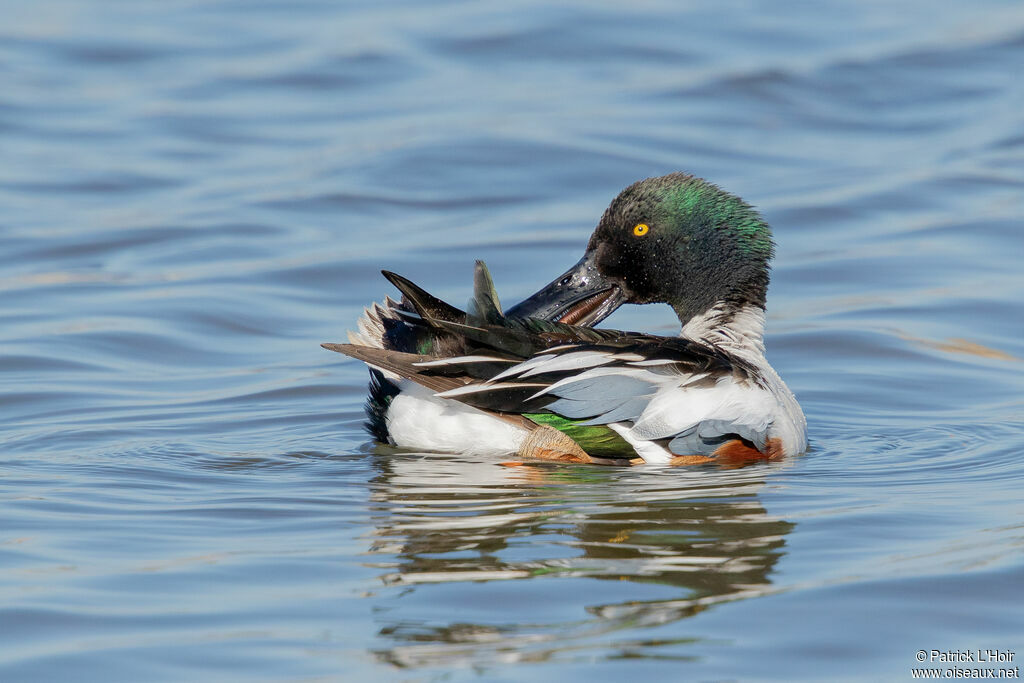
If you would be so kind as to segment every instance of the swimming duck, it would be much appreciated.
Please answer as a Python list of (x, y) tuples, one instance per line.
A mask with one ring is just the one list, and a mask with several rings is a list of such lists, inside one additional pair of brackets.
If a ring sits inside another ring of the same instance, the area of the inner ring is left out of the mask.
[[(404, 296), (367, 309), (347, 344), (323, 344), (325, 348), (365, 361), (371, 369), (368, 428), (379, 441), (413, 449), (615, 464), (659, 463), (672, 465), (776, 459), (806, 450), (806, 422), (798, 402), (763, 355), (764, 312), (773, 246), (770, 228), (751, 205), (700, 178), (681, 172), (636, 182), (621, 192), (604, 212), (579, 263), (523, 302), (503, 314), (486, 267), (478, 261), (473, 298), (466, 313), (436, 298), (401, 276), (383, 271)], [(683, 325), (678, 338), (592, 328), (624, 303), (669, 303)]]

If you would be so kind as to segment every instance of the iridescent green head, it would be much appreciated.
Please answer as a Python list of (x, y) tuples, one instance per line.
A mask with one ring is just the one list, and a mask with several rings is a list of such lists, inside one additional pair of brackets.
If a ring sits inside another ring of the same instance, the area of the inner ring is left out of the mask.
[(720, 302), (764, 306), (773, 247), (770, 228), (749, 204), (702, 179), (681, 172), (637, 182), (626, 189), (609, 206), (588, 244), (588, 252), (593, 252), (597, 270), (606, 277), (621, 283), (627, 301), (633, 303), (666, 302), (673, 306), (683, 322)]
[(726, 313), (748, 306), (764, 308), (773, 248), (770, 228), (751, 205), (704, 180), (684, 173), (676, 173), (640, 181), (623, 190), (608, 207), (590, 239), (584, 258), (572, 269), (509, 313), (551, 317), (578, 324), (596, 324), (623, 303), (670, 303), (683, 323), (717, 306), (723, 306)]

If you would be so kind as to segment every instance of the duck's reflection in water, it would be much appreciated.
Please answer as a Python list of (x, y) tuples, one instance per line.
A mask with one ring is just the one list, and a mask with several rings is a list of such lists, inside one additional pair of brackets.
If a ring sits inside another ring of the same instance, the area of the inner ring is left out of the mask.
[(373, 595), (384, 644), (376, 656), (401, 667), (453, 666), (546, 659), (600, 648), (602, 656), (684, 656), (675, 647), (687, 639), (660, 638), (652, 627), (676, 622), (719, 602), (757, 596), (771, 591), (770, 573), (794, 524), (769, 516), (756, 497), (765, 477), (781, 464), (726, 471), (708, 468), (662, 471), (539, 464), (514, 467), (453, 456), (378, 454), (379, 475), (370, 483), (375, 525), (368, 563), (380, 568), (386, 589)]

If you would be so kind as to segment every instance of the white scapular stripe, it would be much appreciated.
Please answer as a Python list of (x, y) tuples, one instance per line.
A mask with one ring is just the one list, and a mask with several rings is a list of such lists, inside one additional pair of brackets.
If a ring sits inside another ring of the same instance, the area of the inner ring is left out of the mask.
[(482, 384), (471, 384), (442, 392), (434, 394), (436, 397), (444, 399), (453, 398), (470, 394), (509, 388), (516, 388), (546, 386), (539, 384), (517, 383), (498, 383), (492, 384), (484, 383)]
[(674, 364), (676, 361), (669, 359), (652, 359), (650, 360), (638, 360), (629, 362), (629, 365), (639, 367), (645, 367)]
[(611, 353), (603, 351), (577, 351), (563, 354), (546, 353), (523, 362), (496, 375), (492, 380), (498, 380), (517, 375), (523, 378), (545, 373), (579, 370), (584, 370), (617, 361), (642, 361), (644, 357), (634, 353)]
[(606, 364), (616, 360), (613, 355), (597, 351), (581, 351), (556, 356), (552, 359), (539, 364), (535, 364), (523, 373), (522, 378), (543, 373), (585, 369)]
[(470, 363), (482, 363), (486, 362), (507, 363), (515, 363), (515, 360), (486, 356), (462, 356), (428, 361), (418, 362), (411, 364), (417, 367), (433, 367), (451, 365), (460, 365)]
[(537, 356), (514, 366), (491, 378), (491, 381), (495, 381), (519, 374), (521, 372), (545, 361), (555, 358), (555, 354), (544, 354), (546, 355)]

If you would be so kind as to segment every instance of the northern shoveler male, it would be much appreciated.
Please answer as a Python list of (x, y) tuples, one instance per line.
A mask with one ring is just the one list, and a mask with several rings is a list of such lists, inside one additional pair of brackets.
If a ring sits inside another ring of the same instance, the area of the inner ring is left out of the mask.
[[(574, 267), (504, 315), (485, 267), (478, 261), (473, 299), (467, 313), (448, 305), (395, 273), (383, 273), (404, 294), (401, 303), (389, 299), (368, 309), (347, 344), (323, 344), (325, 348), (365, 361), (371, 370), (368, 429), (381, 442), (421, 450), (535, 457), (579, 462), (684, 464), (774, 459), (806, 450), (806, 421), (796, 399), (764, 357), (763, 337), (765, 304), (773, 246), (770, 228), (751, 205), (702, 179), (680, 172), (633, 183), (614, 199), (597, 225), (582, 259)], [(591, 328), (624, 303), (669, 303), (683, 325), (678, 338)]]

